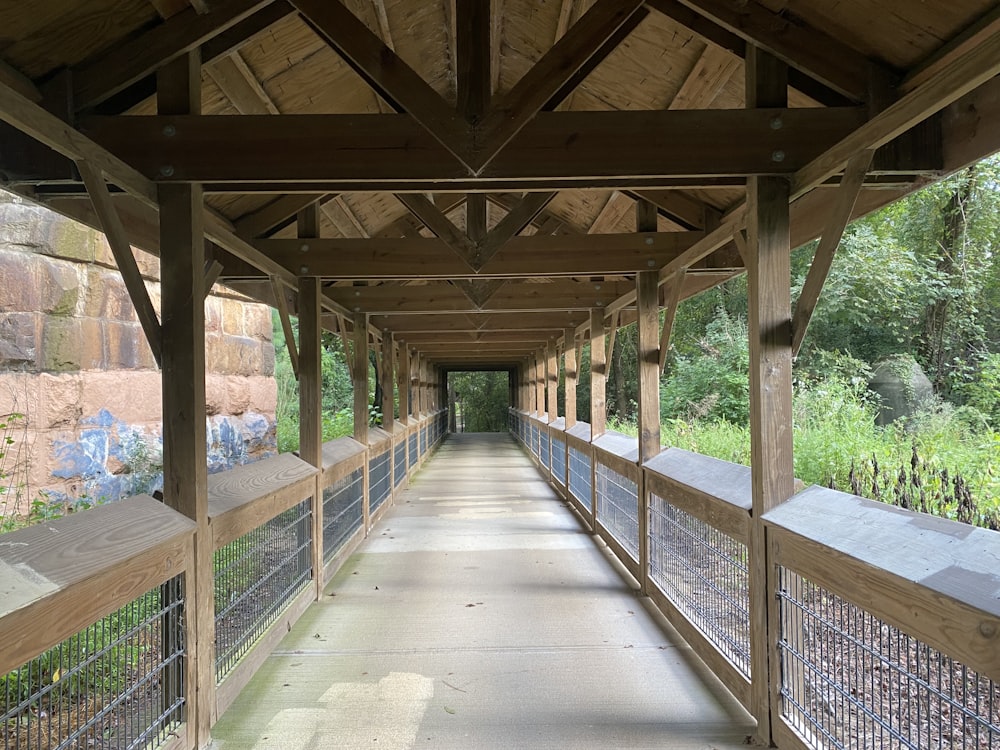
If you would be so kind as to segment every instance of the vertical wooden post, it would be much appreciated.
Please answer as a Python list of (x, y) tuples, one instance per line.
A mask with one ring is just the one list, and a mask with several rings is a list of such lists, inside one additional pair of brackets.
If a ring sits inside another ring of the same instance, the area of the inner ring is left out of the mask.
[[(322, 434), (321, 309), (320, 305), (321, 291), (320, 279), (316, 277), (301, 277), (299, 281), (299, 421), (300, 442), (299, 455), (303, 460), (320, 469), (312, 504), (312, 565), (317, 601), (321, 597), (323, 585), (323, 511), (321, 474), (322, 470)], [(319, 217), (318, 204), (312, 204), (301, 211), (297, 218), (298, 237), (303, 238), (319, 238)]]
[[(750, 357), (750, 407), (753, 522), (750, 537), (751, 710), (758, 722), (757, 740), (764, 745), (772, 743), (774, 723), (778, 721), (780, 666), (777, 656), (777, 623), (767, 595), (769, 571), (766, 555), (766, 538), (761, 516), (793, 494), (791, 310), (790, 291), (789, 183), (785, 178), (757, 177), (748, 178), (748, 278)], [(747, 107), (782, 107), (787, 105), (787, 69), (783, 63), (749, 44), (747, 50)]]
[[(185, 613), (187, 655), (184, 686), (189, 744), (199, 749), (210, 744), (210, 730), (216, 714), (213, 536), (208, 523), (205, 371), (205, 353), (203, 193), (200, 184), (159, 184), (161, 269), (162, 368), (164, 502), (196, 522), (194, 574), (187, 582)], [(197, 50), (175, 60), (158, 71), (157, 104), (159, 114), (200, 114), (200, 59)]]
[(591, 372), (591, 412), (590, 417), (592, 442), (606, 431), (606, 377), (607, 371), (605, 342), (604, 313), (603, 309), (595, 308), (591, 310), (590, 323), (591, 334), (590, 338), (591, 350), (590, 354)]
[(643, 593), (647, 592), (649, 560), (649, 499), (643, 479), (642, 465), (660, 452), (659, 375), (659, 330), (658, 271), (642, 271), (637, 274), (638, 340), (638, 397), (639, 457), (638, 508), (640, 583)]
[(547, 348), (546, 372), (547, 378), (547, 405), (548, 421), (550, 424), (558, 418), (558, 404), (557, 400), (558, 386), (558, 378), (559, 372), (556, 345), (554, 341), (550, 341)]
[(535, 381), (537, 412), (539, 418), (546, 413), (546, 403), (545, 348), (540, 348), (536, 353), (535, 357), (536, 367), (535, 371), (536, 375)]
[(368, 317), (366, 313), (355, 313), (353, 317), (353, 344), (352, 371), (353, 397), (354, 439), (365, 447), (365, 460), (363, 476), (363, 524), (367, 535), (370, 528), (370, 490), (369, 465), (370, 453), (368, 445), (369, 430), (368, 385)]
[(383, 429), (392, 434), (394, 425), (395, 403), (394, 385), (395, 379), (395, 351), (392, 333), (387, 330), (383, 330), (382, 335), (381, 360), (382, 368), (382, 423)]
[(578, 365), (576, 357), (575, 338), (575, 329), (569, 327), (565, 332), (565, 349), (564, 354), (565, 362), (564, 366), (565, 376), (565, 421), (567, 430), (576, 424), (577, 418), (577, 393)]
[(409, 422), (410, 400), (410, 355), (408, 346), (404, 340), (400, 340), (399, 347), (397, 378), (397, 387), (399, 403), (399, 418), (404, 427), (404, 441), (405, 445), (404, 454), (405, 463), (404, 468), (405, 474), (409, 474), (410, 459), (409, 452)]

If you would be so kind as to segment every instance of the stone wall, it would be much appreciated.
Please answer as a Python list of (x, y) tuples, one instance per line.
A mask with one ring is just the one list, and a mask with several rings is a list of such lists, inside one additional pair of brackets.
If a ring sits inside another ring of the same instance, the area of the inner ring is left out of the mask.
[[(158, 487), (163, 414), (160, 393), (160, 375), (103, 234), (0, 191), (0, 414), (21, 413), (0, 469), (13, 474), (14, 493), (20, 496), (21, 513), (31, 501), (40, 498), (63, 505), (110, 499)], [(206, 301), (206, 377), (208, 420), (206, 431), (211, 472), (274, 453), (276, 392), (270, 309), (217, 286)], [(135, 254), (155, 308), (159, 309), (158, 259), (140, 251)]]

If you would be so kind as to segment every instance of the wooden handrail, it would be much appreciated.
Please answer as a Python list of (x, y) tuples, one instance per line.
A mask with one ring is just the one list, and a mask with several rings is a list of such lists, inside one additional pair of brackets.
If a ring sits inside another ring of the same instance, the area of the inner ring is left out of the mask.
[(18, 667), (170, 579), (190, 569), (196, 524), (148, 495), (140, 495), (2, 535), (0, 546), (0, 663), (0, 675)]
[(366, 447), (349, 436), (345, 436), (331, 441), (325, 442), (322, 447), (323, 472), (320, 485), (325, 489), (357, 469), (363, 468), (366, 458)]

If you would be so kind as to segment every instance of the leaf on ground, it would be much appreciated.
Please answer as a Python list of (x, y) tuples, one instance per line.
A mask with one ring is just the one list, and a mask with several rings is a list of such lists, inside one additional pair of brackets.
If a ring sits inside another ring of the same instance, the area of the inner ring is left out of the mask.
[(444, 709), (448, 714), (452, 714), (452, 715), (456, 714), (456, 710), (450, 707), (446, 706), (445, 705)]

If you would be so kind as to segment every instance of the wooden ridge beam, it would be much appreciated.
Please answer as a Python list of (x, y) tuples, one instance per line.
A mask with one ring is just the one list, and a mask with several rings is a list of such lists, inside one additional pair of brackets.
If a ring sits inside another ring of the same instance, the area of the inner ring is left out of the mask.
[(476, 248), (466, 235), (433, 203), (422, 194), (400, 194), (395, 197), (417, 218), (473, 270), (477, 270), (475, 264)]
[(193, 8), (181, 12), (139, 36), (113, 47), (101, 57), (74, 70), (72, 79), (74, 105), (78, 110), (92, 107), (154, 72), (163, 65), (198, 47), (269, 5), (273, 0), (214, 0), (210, 13), (200, 14)]
[(342, 3), (325, 0), (292, 0), (292, 4), (296, 7), (314, 30), (395, 110), (408, 113), (447, 151), (464, 164), (469, 164), (470, 132), (466, 123), (434, 89), (346, 7)]
[[(524, 189), (546, 186), (544, 180), (577, 180), (580, 188), (599, 178), (782, 175), (797, 171), (857, 129), (867, 116), (861, 108), (706, 110), (556, 112), (539, 113), (478, 177), (514, 180)], [(146, 177), (162, 181), (227, 182), (288, 182), (345, 180), (356, 184), (398, 182), (404, 191), (408, 182), (431, 181), (448, 190), (450, 181), (469, 181), (468, 172), (409, 115), (242, 115), (238, 116), (94, 117), (83, 122), (83, 132), (138, 168)]]
[[(347, 279), (468, 278), (545, 276), (606, 276), (660, 268), (687, 254), (691, 248), (702, 243), (704, 236), (701, 232), (665, 232), (598, 235), (538, 235), (513, 237), (477, 274), (441, 239), (421, 238), (371, 239), (367, 240), (326, 238), (304, 242), (292, 239), (256, 240), (252, 246), (274, 264), (283, 266), (288, 273)], [(719, 247), (729, 241), (727, 237), (719, 240)], [(697, 259), (717, 248), (712, 247)]]
[(457, 109), (470, 124), (475, 124), (488, 109), (492, 93), (490, 40), (491, 30), (490, 5), (489, 0), (463, 0), (455, 5), (456, 30), (454, 38), (456, 42), (456, 65)]
[(545, 192), (541, 193), (530, 193), (510, 209), (508, 213), (486, 236), (477, 247), (476, 256), (476, 266), (480, 269), (512, 238), (520, 234), (551, 201), (558, 194), (555, 192)]
[(575, 311), (554, 312), (544, 311), (540, 312), (493, 312), (413, 314), (377, 314), (371, 316), (372, 323), (382, 330), (390, 330), (394, 333), (405, 332), (407, 341), (411, 332), (437, 333), (442, 331), (484, 333), (494, 331), (521, 331), (525, 332), (558, 329), (579, 325), (588, 315)]
[(310, 205), (327, 197), (320, 193), (314, 194), (297, 194), (281, 196), (253, 212), (242, 216), (234, 222), (235, 231), (239, 236), (249, 239), (265, 236), (272, 230), (291, 219), (300, 211)]

